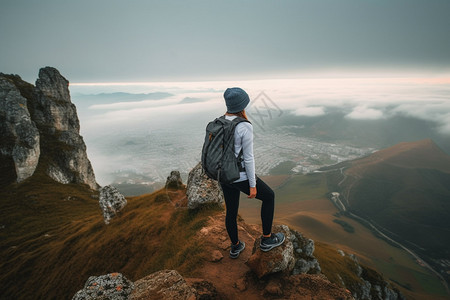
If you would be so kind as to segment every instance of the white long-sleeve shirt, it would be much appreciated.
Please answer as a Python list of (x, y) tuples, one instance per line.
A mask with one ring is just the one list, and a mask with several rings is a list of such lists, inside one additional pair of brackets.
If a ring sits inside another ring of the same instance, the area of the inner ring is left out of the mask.
[[(244, 181), (248, 179), (250, 187), (256, 187), (255, 163), (253, 151), (253, 127), (251, 123), (247, 122), (241, 122), (236, 126), (234, 135), (235, 141), (235, 154), (237, 158), (242, 148), (243, 152), (243, 162), (245, 167), (245, 171), (240, 172), (240, 178), (234, 182)], [(225, 115), (225, 119), (232, 120), (236, 118), (236, 116), (231, 116)]]

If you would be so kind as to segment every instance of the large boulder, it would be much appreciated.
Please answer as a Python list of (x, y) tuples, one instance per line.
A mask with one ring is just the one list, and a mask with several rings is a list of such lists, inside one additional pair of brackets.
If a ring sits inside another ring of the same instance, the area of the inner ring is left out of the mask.
[(20, 77), (9, 76), (7, 77), (0, 73), (0, 134), (1, 138), (0, 148), (0, 152), (2, 168), (2, 175), (6, 175), (10, 181), (17, 180), (15, 181), (20, 182), (33, 175), (39, 161), (40, 153), (40, 136), (35, 124), (31, 119), (28, 107), (27, 99), (21, 95), (19, 88), (15, 85), (15, 81), (21, 81)]
[(127, 204), (127, 200), (125, 198), (115, 187), (109, 185), (100, 189), (99, 204), (103, 214), (105, 224), (109, 224), (111, 219)]
[(273, 227), (273, 232), (281, 232), (285, 234), (286, 240), (282, 245), (267, 252), (261, 251), (259, 246), (260, 242), (260, 238), (255, 239), (252, 255), (247, 262), (247, 264), (254, 273), (260, 278), (267, 275), (279, 272), (296, 275), (299, 274), (319, 274), (321, 270), (319, 263), (313, 254), (314, 250), (314, 241), (310, 239), (303, 237), (301, 233), (291, 229), (285, 225), (278, 225)]
[(293, 270), (295, 265), (295, 261), (294, 250), (292, 242), (292, 233), (286, 225), (280, 225), (273, 228), (274, 232), (282, 232), (286, 238), (285, 242), (281, 245), (267, 252), (261, 251), (259, 245), (262, 238), (256, 238), (252, 252), (252, 255), (246, 263), (255, 274), (260, 278), (266, 275), (279, 272), (289, 272)]
[(210, 203), (223, 203), (224, 199), (223, 193), (221, 188), (218, 182), (207, 177), (202, 168), (201, 161), (189, 172), (186, 192), (188, 199), (188, 209), (194, 209), (203, 204)]
[(125, 300), (129, 299), (129, 296), (134, 287), (133, 283), (120, 273), (110, 273), (110, 274), (98, 276), (93, 276), (89, 277), (84, 286), (84, 288), (79, 291), (73, 296), (72, 300)]
[(192, 300), (196, 299), (196, 291), (186, 283), (185, 279), (175, 270), (162, 270), (151, 274), (133, 283), (135, 287), (130, 296), (129, 300), (140, 300), (163, 299), (169, 299)]

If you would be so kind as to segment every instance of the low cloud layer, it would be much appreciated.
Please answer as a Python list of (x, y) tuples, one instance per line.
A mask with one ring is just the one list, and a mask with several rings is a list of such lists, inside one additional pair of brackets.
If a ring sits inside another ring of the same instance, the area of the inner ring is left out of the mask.
[[(114, 171), (125, 166), (150, 174), (169, 161), (181, 161), (187, 164), (195, 163), (199, 158), (207, 122), (225, 113), (226, 108), (222, 93), (227, 87), (240, 86), (248, 92), (251, 102), (247, 111), (255, 127), (255, 134), (264, 134), (267, 119), (293, 116), (312, 117), (326, 116), (330, 112), (340, 111), (350, 120), (376, 120), (404, 116), (433, 122), (435, 130), (450, 137), (450, 80), (446, 79), (433, 80), (401, 79), (353, 79), (311, 79), (267, 80), (235, 82), (184, 82), (83, 85), (74, 85), (70, 87), (74, 102), (77, 106), (81, 124), (81, 132), (87, 144), (89, 155), (96, 171), (99, 182), (110, 183)], [(76, 97), (77, 94), (93, 94), (121, 92), (134, 94), (159, 93), (167, 93), (172, 95), (160, 100), (144, 99), (116, 102), (95, 101), (95, 97), (85, 100)], [(190, 160), (178, 157), (176, 153), (189, 153)], [(195, 99), (195, 101), (184, 101), (187, 99)], [(137, 148), (132, 148), (135, 142)]]
[(320, 106), (316, 106), (312, 107), (311, 106), (309, 107), (301, 107), (295, 110), (294, 113), (295, 115), (300, 116), (308, 116), (312, 117), (324, 115), (325, 113), (324, 107)]
[(382, 111), (364, 106), (358, 106), (354, 108), (353, 108), (352, 112), (346, 115), (346, 118), (360, 120), (376, 120), (384, 118), (383, 113)]
[[(177, 82), (121, 85), (75, 86), (70, 88), (78, 91), (95, 93), (119, 91), (141, 93), (164, 92), (173, 94), (173, 96), (157, 101), (149, 100), (103, 104), (91, 104), (89, 118), (82, 124), (87, 132), (104, 128), (136, 128), (140, 125), (154, 127), (183, 127), (185, 122), (211, 119), (224, 113), (226, 109), (222, 93), (227, 87), (240, 86), (248, 92), (252, 101), (248, 111), (261, 113), (291, 112), (299, 116), (321, 116), (326, 114), (327, 108), (336, 108), (347, 112), (346, 117), (350, 119), (367, 120), (375, 120), (400, 115), (409, 116), (437, 123), (441, 132), (450, 134), (450, 102), (448, 98), (450, 91), (450, 79), (424, 79), (384, 78), (378, 79), (368, 78), (314, 79), (260, 80), (237, 82), (228, 81), (212, 82)], [(185, 99), (201, 99), (201, 101), (182, 101)], [(265, 97), (264, 101), (259, 98), (263, 91)]]

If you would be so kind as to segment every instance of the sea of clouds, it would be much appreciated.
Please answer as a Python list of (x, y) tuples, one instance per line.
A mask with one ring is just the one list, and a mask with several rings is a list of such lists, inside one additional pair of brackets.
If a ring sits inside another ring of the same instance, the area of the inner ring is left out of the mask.
[[(381, 120), (400, 115), (433, 122), (437, 131), (450, 137), (450, 78), (395, 78), (315, 78), (233, 81), (109, 83), (71, 83), (70, 88), (73, 102), (77, 105), (81, 126), (81, 133), (84, 137), (88, 148), (88, 153), (101, 184), (108, 181), (107, 173), (119, 168), (119, 164), (127, 163), (134, 154), (121, 152), (113, 155), (114, 149), (105, 150), (105, 140), (130, 136), (139, 136), (156, 141), (163, 141), (172, 147), (178, 144), (186, 147), (186, 151), (193, 151), (192, 156), (198, 157), (203, 139), (204, 131), (207, 122), (223, 114), (226, 110), (223, 95), (224, 90), (229, 87), (238, 86), (246, 90), (252, 101), (247, 111), (249, 116), (259, 125), (264, 124), (264, 118), (291, 115), (316, 117), (325, 115), (334, 108), (344, 111), (347, 119), (366, 120)], [(115, 93), (139, 94), (166, 93), (164, 97), (147, 99), (134, 101), (128, 97), (126, 101), (122, 101), (116, 97), (114, 101), (97, 103), (94, 99), (96, 95)], [(196, 144), (199, 151), (194, 151)], [(86, 95), (90, 96), (87, 101)]]

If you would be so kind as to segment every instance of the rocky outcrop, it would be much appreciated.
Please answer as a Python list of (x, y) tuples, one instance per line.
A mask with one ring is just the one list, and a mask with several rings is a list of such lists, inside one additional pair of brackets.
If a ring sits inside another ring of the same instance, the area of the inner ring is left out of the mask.
[(79, 290), (73, 297), (72, 300), (103, 300), (107, 299), (114, 300), (151, 300), (170, 299), (191, 300), (222, 299), (213, 284), (207, 280), (191, 278), (189, 282), (175, 270), (162, 270), (153, 273), (145, 277), (138, 280), (133, 283), (120, 273), (115, 273), (99, 276), (91, 276), (86, 282), (83, 289)]
[(387, 282), (384, 279), (380, 274), (373, 270), (364, 266), (360, 265), (358, 260), (356, 256), (352, 254), (347, 254), (340, 250), (339, 249), (339, 253), (343, 256), (348, 256), (355, 264), (356, 274), (359, 279), (358, 283), (354, 283), (351, 289), (354, 299), (382, 299), (395, 300), (399, 299), (401, 300), (405, 299), (403, 295), (395, 288), (394, 288)]
[(165, 187), (169, 189), (179, 189), (183, 187), (183, 185), (180, 173), (179, 171), (171, 171), (170, 175), (167, 178), (166, 182)]
[(89, 277), (85, 284), (84, 288), (79, 291), (73, 296), (72, 300), (102, 300), (106, 299), (115, 300), (125, 300), (129, 299), (129, 296), (134, 287), (133, 283), (120, 273), (110, 273), (110, 274), (98, 276), (93, 276)]
[(14, 163), (15, 171), (6, 173), (11, 174), (15, 173), (15, 180), (19, 182), (33, 175), (39, 163), (46, 174), (60, 183), (77, 183), (86, 184), (92, 189), (98, 188), (92, 167), (86, 153), (86, 145), (79, 133), (80, 127), (75, 105), (71, 101), (68, 87), (69, 83), (55, 68), (46, 67), (41, 69), (35, 86), (25, 82), (18, 76), (0, 74), (0, 131), (2, 135), (2, 142), (0, 150), (2, 165), (10, 165), (10, 161)]
[(260, 237), (255, 240), (254, 246), (252, 251), (252, 255), (246, 263), (255, 274), (260, 278), (266, 275), (283, 271), (291, 272), (295, 265), (295, 260), (292, 239), (292, 235), (288, 227), (284, 225), (274, 227), (274, 232), (282, 232), (286, 238), (284, 243), (268, 252), (261, 251), (259, 246), (261, 239)]
[(201, 300), (219, 300), (223, 299), (221, 296), (218, 292), (216, 288), (210, 281), (202, 279), (191, 278), (186, 279), (187, 284), (193, 288), (195, 293), (196, 299)]
[[(273, 232), (282, 232), (286, 234), (287, 238), (284, 244), (267, 252), (263, 252), (259, 250), (260, 225), (247, 224), (242, 220), (238, 220), (238, 229), (239, 239), (248, 245), (236, 260), (228, 258), (230, 247), (230, 243), (225, 226), (225, 212), (209, 217), (207, 224), (198, 232), (198, 238), (202, 241), (207, 241), (206, 247), (207, 255), (204, 264), (200, 267), (199, 276), (206, 278), (214, 285), (219, 295), (226, 299), (353, 299), (350, 293), (343, 288), (331, 282), (322, 274), (310, 274), (316, 272), (310, 269), (308, 274), (301, 274), (293, 275), (296, 268), (295, 263), (301, 258), (308, 261), (312, 257), (299, 256), (300, 249), (303, 255), (313, 255), (314, 250), (313, 241), (284, 226), (273, 226)], [(281, 270), (274, 273), (268, 272), (260, 278), (245, 262), (251, 260), (258, 251), (262, 265), (268, 266), (268, 270)], [(212, 254), (215, 250), (223, 254), (224, 258), (217, 260), (213, 259)], [(255, 244), (253, 255), (251, 247), (254, 243)], [(279, 251), (277, 255), (272, 254)], [(280, 254), (284, 251), (286, 255)], [(275, 259), (270, 262), (270, 258)]]
[(125, 198), (115, 187), (109, 185), (100, 189), (99, 204), (103, 214), (105, 224), (109, 224), (111, 219), (127, 204), (127, 200)]
[(88, 185), (93, 189), (97, 189), (97, 185), (92, 167), (86, 153), (86, 147), (82, 137), (79, 134), (80, 127), (75, 105), (71, 101), (68, 87), (70, 83), (54, 68), (46, 67), (39, 70), (39, 77), (36, 83), (35, 101), (33, 101), (33, 111), (32, 116), (44, 139), (41, 144), (43, 149), (52, 154), (47, 170), (47, 174), (55, 180), (62, 183), (84, 183)]
[(135, 287), (130, 296), (129, 300), (167, 299), (193, 300), (196, 299), (196, 293), (194, 289), (188, 285), (183, 277), (175, 270), (161, 270), (145, 277), (139, 280), (134, 283)]
[[(40, 136), (35, 124), (31, 119), (28, 109), (27, 99), (21, 95), (20, 91), (16, 86), (12, 80), (5, 77), (0, 74), (0, 134), (1, 138), (0, 151), (2, 158), (2, 166), (14, 165), (14, 170), (10, 170), (10, 173), (15, 175), (18, 183), (29, 177), (33, 174), (38, 164), (40, 153), (40, 145), (39, 147)], [(8, 164), (8, 158), (12, 164)], [(8, 172), (8, 170), (2, 170), (4, 172)]]
[(202, 168), (201, 162), (199, 162), (189, 173), (188, 177), (186, 194), (188, 198), (188, 209), (194, 209), (203, 204), (210, 203), (223, 203), (224, 200), (222, 191), (220, 186), (218, 182), (207, 177)]
[(305, 238), (297, 231), (289, 229), (289, 227), (285, 225), (278, 225), (273, 227), (273, 232), (281, 232), (285, 235), (286, 239), (282, 245), (267, 252), (261, 251), (259, 246), (261, 237), (256, 239), (252, 251), (252, 255), (246, 263), (253, 272), (260, 278), (267, 275), (279, 272), (292, 273), (293, 275), (302, 274), (319, 274), (321, 270), (319, 263), (313, 254), (314, 250), (314, 242), (310, 239)]
[(290, 230), (292, 235), (292, 240), (294, 251), (294, 256), (296, 257), (296, 261), (295, 266), (292, 272), (293, 275), (300, 274), (321, 274), (321, 269), (320, 264), (313, 254), (315, 249), (314, 242), (313, 240), (305, 237), (299, 232), (294, 230)]

